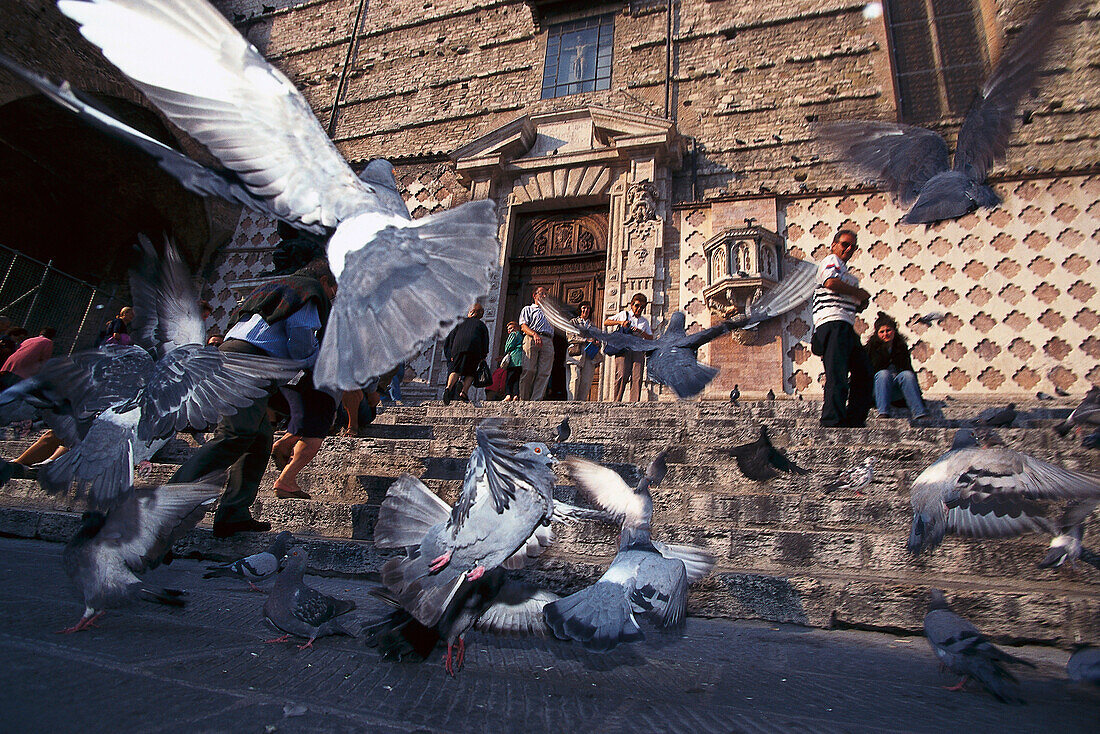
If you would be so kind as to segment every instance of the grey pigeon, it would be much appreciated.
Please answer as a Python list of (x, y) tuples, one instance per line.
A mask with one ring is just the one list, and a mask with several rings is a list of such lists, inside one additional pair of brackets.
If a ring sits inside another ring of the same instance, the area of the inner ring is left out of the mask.
[(959, 691), (971, 677), (975, 679), (998, 700), (1004, 703), (1024, 703), (1015, 688), (1016, 678), (1006, 669), (1005, 664), (1010, 663), (1036, 667), (1031, 662), (1004, 652), (998, 648), (970, 622), (950, 609), (942, 590), (932, 589), (930, 609), (923, 620), (926, 638), (942, 665), (963, 678), (957, 685), (949, 690)]
[(1047, 0), (1008, 46), (971, 106), (959, 130), (953, 166), (948, 165), (949, 152), (946, 141), (937, 132), (904, 124), (879, 121), (859, 121), (841, 122), (822, 126), (820, 133), (823, 143), (857, 168), (860, 173), (893, 193), (904, 207), (911, 207), (902, 221), (910, 224), (929, 223), (960, 217), (977, 208), (997, 206), (1001, 200), (985, 182), (990, 168), (1005, 153), (1022, 99), (1031, 91), (1057, 28), (1056, 17), (1069, 0)]
[(491, 200), (474, 201), (435, 215), (412, 221), (390, 192), (356, 176), (315, 118), (308, 103), (285, 75), (270, 65), (216, 9), (203, 0), (149, 0), (137, 4), (126, 0), (60, 1), (58, 8), (80, 25), (80, 32), (123, 72), (166, 117), (206, 147), (228, 171), (218, 176), (167, 163), (163, 154), (157, 160), (186, 187), (200, 194), (221, 196), (308, 231), (332, 235), (327, 246), (329, 265), (340, 283), (313, 376), (317, 386), (343, 391), (356, 389), (418, 351), (434, 337), (445, 335), (479, 295), (486, 293), (500, 253), (496, 208)]
[(730, 393), (729, 398), (731, 404), (736, 404), (740, 398), (741, 393), (739, 389), (739, 385), (735, 385)]
[(1001, 427), (1010, 426), (1017, 418), (1018, 412), (1014, 403), (1010, 403), (1006, 406), (997, 408), (990, 408), (985, 410), (980, 413), (976, 420), (979, 425), (993, 427)]
[(1047, 554), (1038, 565), (1042, 568), (1050, 568), (1059, 566), (1068, 562), (1071, 567), (1080, 559), (1100, 568), (1100, 557), (1084, 548), (1083, 543), (1084, 525), (1090, 515), (1100, 504), (1100, 500), (1093, 499), (1068, 503), (1056, 528), (1056, 533), (1049, 546)]
[[(938, 546), (947, 533), (975, 537), (1006, 537), (1031, 532), (1047, 532), (1056, 536), (1063, 535), (1058, 526), (1048, 518), (1056, 503), (1065, 502), (1071, 507), (1078, 503), (1078, 511), (1100, 499), (1100, 476), (1066, 469), (1003, 447), (980, 448), (971, 430), (963, 429), (957, 432), (951, 449), (922, 472), (913, 482), (910, 489), (910, 500), (914, 515), (907, 547), (910, 553), (917, 555)], [(1068, 511), (1063, 519), (1073, 517)]]
[[(545, 637), (550, 633), (543, 617), (543, 606), (559, 598), (556, 594), (527, 584), (506, 580), (506, 569), (498, 567), (465, 585), (435, 627), (426, 627), (404, 610), (399, 608), (384, 618), (367, 626), (365, 632), (367, 645), (378, 648), (384, 658), (397, 660), (426, 659), (440, 641), (445, 641), (448, 649), (443, 663), (446, 671), (452, 677), (462, 668), (465, 656), (465, 635), (471, 628), (500, 635)], [(400, 607), (400, 602), (386, 592), (374, 592), (393, 606)]]
[(734, 457), (740, 470), (747, 478), (757, 481), (767, 481), (777, 476), (779, 471), (801, 475), (806, 474), (806, 470), (791, 461), (771, 443), (766, 426), (761, 425), (759, 438), (755, 441), (728, 449), (728, 454)]
[(616, 472), (606, 467), (575, 457), (564, 460), (576, 484), (599, 505), (623, 518), (618, 552), (605, 573), (593, 585), (544, 607), (545, 620), (558, 638), (575, 640), (591, 651), (608, 651), (619, 645), (645, 639), (637, 617), (647, 618), (661, 628), (672, 628), (684, 624), (688, 584), (708, 573), (714, 559), (702, 549), (691, 548), (696, 557), (709, 558), (709, 562), (695, 567), (692, 576), (681, 558), (666, 556), (652, 541), (650, 531), (652, 515), (652, 499), (649, 488), (660, 480), (665, 451), (660, 453), (636, 488), (631, 489)]
[(298, 649), (312, 648), (312, 644), (317, 638), (333, 635), (355, 635), (344, 626), (340, 617), (356, 608), (354, 601), (334, 598), (316, 590), (305, 584), (303, 577), (307, 562), (307, 554), (303, 548), (295, 548), (288, 553), (285, 567), (279, 574), (263, 608), (263, 618), (285, 635), (267, 642), (284, 642), (295, 636), (307, 638), (307, 642)]
[(154, 360), (139, 345), (101, 352), (114, 358), (86, 358), (92, 387), (84, 392), (98, 392), (95, 401), (83, 406), (83, 412), (99, 411), (79, 441), (72, 444), (69, 451), (43, 468), (38, 479), (48, 493), (64, 492), (73, 486), (78, 497), (87, 494), (92, 508), (110, 507), (133, 485), (135, 465), (146, 465), (170, 436), (187, 427), (202, 430), (266, 394), (270, 384), (289, 381), (300, 369), (298, 362), (270, 357), (226, 352), (205, 345), (205, 329), (190, 274), (172, 243), (166, 240), (162, 257), (147, 238), (140, 237), (142, 256), (140, 267), (131, 274), (131, 290), (136, 310), (131, 332), (138, 344), (159, 354)]
[(852, 492), (857, 495), (864, 496), (863, 490), (870, 486), (874, 480), (874, 457), (868, 456), (859, 464), (850, 468), (824, 487), (825, 492), (843, 491)]
[(563, 416), (560, 423), (555, 427), (552, 439), (552, 443), (563, 443), (569, 441), (571, 434), (571, 428), (568, 416)]
[(774, 401), (776, 399), (776, 395), (774, 391), (775, 390), (769, 389), (766, 395), (766, 400), (770, 401)]
[(1068, 397), (1070, 393), (1060, 387), (1055, 386), (1055, 394), (1060, 397)]
[(287, 554), (290, 543), (295, 539), (290, 531), (281, 531), (275, 538), (268, 548), (263, 551), (224, 564), (208, 566), (203, 578), (231, 577), (245, 580), (253, 590), (259, 591), (254, 582), (266, 580), (278, 573), (283, 559)]
[(568, 335), (598, 340), (612, 347), (647, 353), (646, 371), (650, 381), (670, 387), (679, 398), (688, 398), (700, 393), (718, 372), (717, 368), (698, 362), (696, 350), (715, 339), (736, 329), (751, 329), (766, 321), (781, 315), (801, 305), (812, 295), (816, 270), (812, 263), (789, 260), (784, 281), (752, 305), (748, 313), (738, 315), (715, 326), (690, 334), (685, 331), (686, 315), (680, 311), (673, 312), (663, 333), (653, 340), (620, 331), (608, 332), (597, 328), (578, 325), (571, 309), (559, 300), (545, 295), (539, 304), (547, 318), (554, 326)]
[(1092, 386), (1082, 401), (1070, 414), (1066, 419), (1055, 428), (1060, 435), (1064, 436), (1074, 429), (1080, 434), (1087, 430), (1091, 431), (1100, 426), (1100, 387)]
[(515, 553), (524, 549), (540, 525), (549, 525), (553, 515), (554, 458), (544, 443), (529, 443), (514, 452), (495, 421), (485, 421), (476, 429), (477, 445), (467, 465), (461, 495), (452, 509), (425, 489), (417, 479), (405, 474), (388, 490), (375, 527), (375, 542), (378, 547), (411, 549), (406, 557), (389, 560), (381, 570), (382, 581), (407, 611), (426, 627), (435, 627), (465, 583), (477, 580), (481, 575), (505, 563)]
[(1054, 397), (1044, 392), (1040, 391), (1036, 393), (1036, 398), (1041, 401), (1050, 401), (1055, 399)]
[(87, 629), (110, 607), (115, 607), (136, 598), (183, 607), (182, 592), (151, 587), (144, 584), (138, 575), (159, 565), (174, 543), (196, 525), (220, 494), (220, 487), (201, 484), (181, 484), (150, 488), (136, 489), (107, 513), (95, 511), (84, 513), (80, 528), (65, 547), (62, 556), (64, 570), (73, 582), (85, 607), (83, 615), (77, 623), (62, 632), (71, 633)]
[(947, 316), (942, 312), (936, 311), (932, 311), (916, 319), (916, 322), (929, 326), (935, 323), (938, 323), (944, 320)]
[(1067, 674), (1070, 679), (1076, 682), (1089, 683), (1100, 686), (1100, 649), (1089, 645), (1080, 645), (1071, 656), (1067, 664)]

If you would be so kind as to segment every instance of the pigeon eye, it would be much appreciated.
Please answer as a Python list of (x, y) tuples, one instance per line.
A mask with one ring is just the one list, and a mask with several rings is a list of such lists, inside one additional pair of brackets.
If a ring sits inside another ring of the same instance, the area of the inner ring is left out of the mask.
[(533, 451), (537, 454), (541, 454), (541, 448), (536, 447)]

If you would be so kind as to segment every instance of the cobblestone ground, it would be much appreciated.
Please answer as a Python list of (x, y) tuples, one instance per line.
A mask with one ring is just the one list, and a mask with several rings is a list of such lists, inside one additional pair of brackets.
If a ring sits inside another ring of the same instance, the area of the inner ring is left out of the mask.
[[(182, 559), (151, 574), (159, 584), (190, 590), (188, 607), (179, 610), (145, 604), (108, 612), (93, 631), (72, 635), (55, 634), (82, 614), (60, 567), (60, 544), (0, 538), (2, 688), (6, 695), (2, 731), (252, 732), (471, 731), (791, 732), (1098, 731), (1100, 691), (1072, 685), (1064, 678), (1065, 652), (1037, 646), (1013, 649), (1039, 666), (1020, 675), (1029, 706), (1005, 707), (979, 691), (952, 693), (942, 689), (956, 680), (940, 673), (923, 639), (850, 631), (823, 631), (787, 626), (694, 619), (677, 635), (650, 633), (647, 641), (598, 656), (559, 641), (502, 639), (471, 633), (465, 669), (453, 681), (443, 671), (438, 653), (423, 664), (391, 664), (353, 638), (324, 638), (312, 650), (300, 651), (292, 644), (264, 644), (273, 635), (260, 616), (264, 596), (226, 579), (201, 580), (202, 564)], [(382, 610), (367, 593), (370, 583), (337, 578), (306, 577), (318, 589), (356, 599), (358, 620), (370, 619)]]

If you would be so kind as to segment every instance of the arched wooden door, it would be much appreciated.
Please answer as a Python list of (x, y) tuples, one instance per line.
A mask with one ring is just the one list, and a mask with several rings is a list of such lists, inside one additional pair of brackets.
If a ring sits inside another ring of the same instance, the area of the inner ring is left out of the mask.
[[(606, 208), (533, 213), (522, 217), (517, 224), (509, 271), (510, 275), (504, 311), (504, 321), (517, 320), (521, 309), (531, 302), (532, 293), (538, 286), (545, 286), (550, 294), (575, 307), (586, 300), (593, 305), (594, 318), (598, 318), (602, 311), (606, 265), (608, 213)], [(566, 396), (565, 341), (559, 336), (555, 341), (555, 359), (546, 399), (564, 400)], [(594, 400), (598, 397), (599, 371), (598, 366), (589, 399)]]

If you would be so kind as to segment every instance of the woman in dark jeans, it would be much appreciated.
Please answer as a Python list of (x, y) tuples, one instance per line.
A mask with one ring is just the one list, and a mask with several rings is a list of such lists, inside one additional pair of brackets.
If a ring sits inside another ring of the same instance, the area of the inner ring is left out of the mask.
[(466, 318), (457, 325), (446, 338), (444, 342), (444, 353), (450, 362), (450, 372), (443, 398), (444, 406), (456, 398), (469, 401), (467, 393), (479, 365), (488, 356), (489, 338), (487, 327), (481, 320), (485, 309), (478, 302), (470, 308)]
[(501, 367), (505, 368), (507, 372), (505, 394), (504, 401), (513, 401), (518, 400), (519, 392), (519, 383), (522, 370), (523, 356), (523, 336), (517, 321), (509, 321), (506, 327), (507, 335), (504, 347), (504, 354), (501, 361)]
[(879, 416), (889, 417), (891, 403), (900, 398), (904, 399), (914, 419), (924, 418), (927, 413), (922, 397), (917, 377), (912, 365), (908, 347), (903, 337), (897, 333), (897, 322), (884, 312), (879, 312), (874, 325), (875, 330), (866, 343), (866, 349), (874, 377), (874, 397)]

